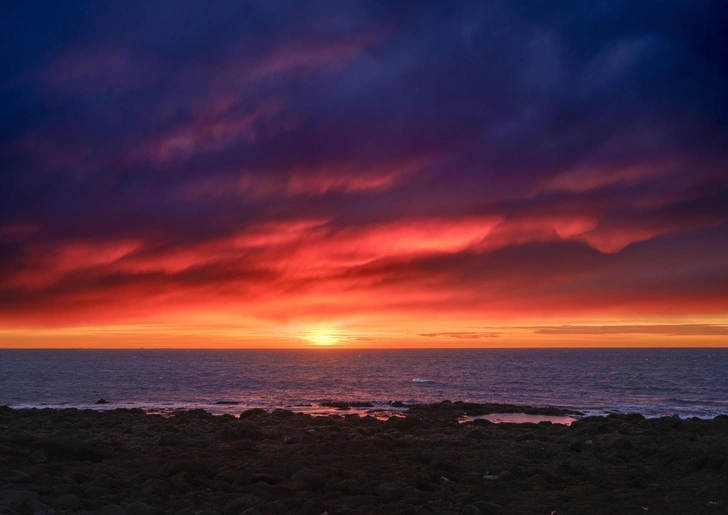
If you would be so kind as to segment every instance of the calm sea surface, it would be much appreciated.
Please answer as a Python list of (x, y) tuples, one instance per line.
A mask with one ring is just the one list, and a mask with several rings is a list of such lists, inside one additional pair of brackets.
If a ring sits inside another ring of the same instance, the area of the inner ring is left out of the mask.
[[(181, 408), (202, 408), (215, 413), (237, 413), (249, 407), (282, 407), (314, 412), (323, 401), (368, 401), (385, 408), (387, 400), (415, 402), (457, 401), (492, 402), (565, 407), (596, 413), (612, 411), (640, 412), (648, 416), (671, 415), (709, 417), (728, 413), (728, 349), (687, 349), (471, 350), (315, 350), (0, 350), (0, 404), (15, 407), (136, 407), (158, 411), (170, 411)], [(111, 402), (105, 406), (93, 405), (100, 397)]]

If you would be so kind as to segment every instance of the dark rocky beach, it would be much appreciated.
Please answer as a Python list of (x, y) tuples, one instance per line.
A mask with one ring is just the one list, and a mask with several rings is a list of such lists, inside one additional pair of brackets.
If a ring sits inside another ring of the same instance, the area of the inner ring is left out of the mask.
[(169, 415), (148, 414), (141, 410), (13, 409), (0, 406), (0, 513), (85, 513), (142, 515), (155, 514), (301, 514), (305, 515), (370, 513), (393, 514), (503, 514), (728, 513), (728, 415), (711, 420), (670, 418), (646, 419), (638, 414), (583, 417), (569, 426), (547, 423), (496, 424), (480, 419), (462, 423), (462, 417), (505, 412), (564, 415), (562, 410), (445, 402), (413, 406), (387, 421), (371, 416), (347, 415), (346, 403), (340, 403), (336, 415), (314, 416), (283, 410), (247, 410), (239, 416), (214, 416), (198, 409)]

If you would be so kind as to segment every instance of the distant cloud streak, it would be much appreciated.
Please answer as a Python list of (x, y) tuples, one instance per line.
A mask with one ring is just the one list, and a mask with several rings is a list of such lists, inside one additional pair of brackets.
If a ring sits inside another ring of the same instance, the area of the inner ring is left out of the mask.
[(570, 326), (548, 327), (536, 329), (534, 332), (538, 334), (559, 335), (605, 335), (638, 334), (675, 336), (728, 336), (728, 325), (696, 324), (684, 324), (682, 325), (635, 325), (631, 326), (627, 325), (603, 326)]

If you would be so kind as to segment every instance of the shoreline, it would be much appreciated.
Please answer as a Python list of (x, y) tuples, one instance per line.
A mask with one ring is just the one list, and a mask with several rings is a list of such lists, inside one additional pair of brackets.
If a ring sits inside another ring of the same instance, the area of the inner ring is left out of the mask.
[[(137, 401), (123, 402), (108, 401), (102, 398), (94, 402), (50, 404), (0, 404), (0, 407), (7, 407), (17, 410), (45, 409), (60, 410), (70, 409), (103, 411), (118, 410), (141, 410), (149, 414), (171, 415), (182, 412), (194, 410), (202, 410), (216, 416), (225, 415), (238, 415), (243, 411), (250, 409), (262, 409), (270, 412), (281, 409), (315, 416), (355, 414), (362, 417), (370, 415), (385, 419), (391, 416), (400, 415), (409, 409), (421, 405), (438, 403), (390, 401), (333, 400), (295, 404), (280, 403), (276, 404), (250, 403), (226, 400), (203, 403), (187, 403), (181, 404)], [(591, 416), (606, 417), (613, 415), (623, 415), (638, 414), (650, 419), (669, 417), (676, 417), (685, 420), (695, 418), (706, 420), (711, 420), (718, 416), (728, 415), (728, 411), (711, 409), (709, 414), (706, 410), (686, 409), (667, 409), (655, 407), (642, 407), (648, 409), (611, 408), (582, 408), (547, 405), (530, 405), (495, 402), (441, 401), (450, 402), (459, 409), (472, 410), (464, 416), (469, 416), (523, 413), (527, 415), (566, 416), (578, 419)]]
[[(163, 415), (147, 413), (140, 409), (14, 409), (0, 406), (0, 513), (90, 513), (132, 515), (168, 514), (235, 515), (305, 515), (370, 513), (435, 514), (641, 513), (724, 513), (728, 503), (728, 416), (722, 415), (710, 420), (667, 417), (648, 419), (638, 414), (581, 417), (568, 426), (550, 423), (494, 423), (481, 418), (463, 421), (462, 417), (487, 415), (486, 411), (523, 410), (523, 406), (442, 402), (412, 406), (387, 420), (345, 412), (316, 416), (284, 410), (245, 409), (237, 416), (192, 410)], [(551, 407), (547, 413), (564, 416), (564, 412)], [(547, 408), (530, 408), (544, 415)]]

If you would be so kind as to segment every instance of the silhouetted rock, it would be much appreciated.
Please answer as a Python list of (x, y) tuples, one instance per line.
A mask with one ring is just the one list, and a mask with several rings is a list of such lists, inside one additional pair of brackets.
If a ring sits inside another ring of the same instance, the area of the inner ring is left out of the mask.
[(50, 459), (68, 461), (84, 461), (99, 462), (105, 459), (110, 459), (112, 454), (92, 443), (86, 443), (81, 441), (56, 439), (44, 439), (35, 441), (32, 445), (35, 448), (44, 451), (45, 455)]
[(303, 470), (300, 470), (294, 474), (291, 478), (292, 480), (300, 483), (304, 483), (310, 486), (311, 490), (319, 490), (325, 486), (325, 482), (324, 478), (320, 475), (315, 473)]

